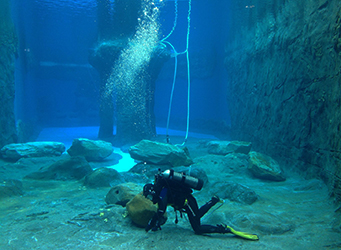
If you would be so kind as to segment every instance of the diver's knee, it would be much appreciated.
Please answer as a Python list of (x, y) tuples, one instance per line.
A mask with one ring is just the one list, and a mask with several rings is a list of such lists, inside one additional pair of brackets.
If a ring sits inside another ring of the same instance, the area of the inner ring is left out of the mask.
[(202, 235), (203, 234), (201, 229), (194, 229), (194, 233), (197, 235)]

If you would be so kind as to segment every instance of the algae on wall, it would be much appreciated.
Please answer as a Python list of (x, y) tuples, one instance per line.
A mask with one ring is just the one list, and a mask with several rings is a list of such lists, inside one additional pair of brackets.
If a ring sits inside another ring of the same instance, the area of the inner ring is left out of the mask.
[(341, 203), (341, 92), (341, 3), (337, 0), (327, 1), (323, 0), (281, 1), (276, 7), (257, 15), (257, 7), (265, 4), (259, 0), (254, 3), (254, 8), (248, 10), (249, 19), (242, 24), (243, 28), (238, 27), (238, 23), (233, 23), (232, 35), (226, 46), (226, 53), (225, 66), (228, 72), (229, 97), (228, 101), (230, 106), (232, 135), (237, 139), (252, 141), (256, 150), (262, 151), (278, 159), (287, 170), (300, 171), (306, 178), (323, 178), (329, 187), (331, 194), (336, 200)]
[(16, 130), (14, 114), (14, 99), (15, 91), (14, 74), (15, 66), (14, 67), (17, 45), (17, 39), (15, 33), (14, 25), (12, 21), (11, 16), (10, 0), (0, 0), (0, 97), (0, 147), (6, 144), (11, 143), (16, 141)]

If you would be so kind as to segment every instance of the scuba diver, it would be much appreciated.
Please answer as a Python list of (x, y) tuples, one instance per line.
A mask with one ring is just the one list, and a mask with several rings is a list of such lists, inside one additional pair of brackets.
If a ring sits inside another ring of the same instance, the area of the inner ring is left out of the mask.
[[(182, 213), (186, 213), (190, 223), (195, 233), (200, 235), (210, 233), (219, 233), (223, 234), (227, 233), (231, 233), (239, 237), (250, 240), (257, 240), (259, 239), (257, 235), (240, 232), (224, 224), (219, 224), (215, 226), (211, 225), (202, 225), (200, 220), (213, 206), (219, 202), (224, 203), (217, 196), (213, 196), (206, 204), (199, 208), (196, 200), (192, 194), (193, 190), (191, 189), (200, 190), (203, 186), (203, 181), (194, 177), (186, 175), (183, 173), (178, 173), (171, 169), (163, 172), (159, 168), (159, 173), (155, 177), (154, 184), (146, 184), (143, 189), (143, 195), (147, 198), (151, 200), (154, 204), (158, 203), (158, 209), (154, 216), (150, 220), (145, 230), (147, 232), (151, 230), (154, 231), (161, 230), (161, 226), (168, 220), (164, 216), (168, 205), (173, 206), (175, 211), (179, 211), (182, 218)], [(178, 223), (177, 213), (175, 223)]]

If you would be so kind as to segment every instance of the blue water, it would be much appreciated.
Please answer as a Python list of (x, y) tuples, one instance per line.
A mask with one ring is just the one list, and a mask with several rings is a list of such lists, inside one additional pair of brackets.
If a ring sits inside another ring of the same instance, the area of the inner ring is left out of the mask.
[[(97, 126), (99, 118), (99, 74), (88, 62), (89, 53), (97, 46), (97, 6), (96, 1), (55, 1), (29, 0), (25, 1), (13, 0), (13, 12), (19, 36), (20, 56), (17, 62), (16, 78), (22, 83), (17, 85), (16, 112), (17, 119), (38, 122), (42, 127), (71, 126)], [(217, 0), (208, 4), (202, 0), (193, 0), (189, 41), (189, 52), (193, 59), (191, 63), (191, 120), (223, 120), (229, 123), (226, 100), (226, 88), (224, 82), (223, 54), (224, 44), (223, 23), (227, 24), (227, 20), (216, 19), (217, 12), (224, 12), (228, 6)], [(166, 123), (170, 92), (172, 83), (174, 62), (171, 58), (165, 65), (156, 82), (155, 103), (154, 111), (157, 125), (164, 127)], [(184, 56), (179, 56), (179, 63), (177, 83), (175, 90), (172, 114), (177, 126), (185, 128), (185, 123), (187, 111), (187, 73)], [(184, 51), (186, 47), (188, 1), (178, 1), (178, 21), (176, 29), (168, 41), (172, 43), (178, 52)], [(160, 20), (162, 37), (168, 34), (173, 27), (174, 17), (174, 1), (167, 1), (161, 8)], [(198, 70), (198, 65), (204, 69)], [(115, 3), (110, 1), (111, 6)]]
[[(238, 43), (239, 39), (229, 37), (231, 18), (230, 0), (153, 0), (156, 9), (147, 9), (132, 20), (136, 22), (128, 44), (122, 37), (114, 37), (124, 45), (118, 58), (105, 75), (110, 81), (103, 81), (102, 74), (91, 63), (91, 56), (102, 44), (113, 42), (98, 23), (105, 18), (104, 11), (99, 14), (97, 3), (107, 1), (109, 19), (106, 28), (114, 34), (120, 25), (112, 25), (119, 12), (115, 8), (115, 0), (11, 0), (13, 17), (18, 39), (18, 51), (15, 64), (15, 113), (20, 143), (30, 140), (62, 142), (68, 150), (76, 138), (98, 139), (103, 92), (112, 94), (107, 101), (113, 105), (117, 99), (129, 100), (130, 114), (137, 112), (133, 125), (155, 121), (156, 134), (150, 139), (165, 143), (169, 137), (172, 145), (180, 145), (193, 159), (193, 165), (180, 167), (177, 171), (187, 170), (208, 181), (200, 192), (193, 193), (199, 204), (204, 205), (214, 195), (225, 196), (226, 203), (217, 204), (204, 219), (206, 224), (226, 223), (241, 231), (259, 234), (261, 241), (247, 242), (230, 234), (207, 237), (194, 234), (186, 215), (176, 226), (173, 210), (168, 211), (169, 219), (160, 232), (145, 232), (144, 228), (139, 228), (125, 215), (126, 209), (120, 205), (106, 203), (105, 197), (116, 182), (129, 186), (133, 183), (138, 194), (146, 183), (152, 182), (157, 168), (173, 168), (175, 164), (163, 165), (152, 164), (152, 159), (134, 160), (128, 152), (132, 142), (117, 142), (119, 117), (124, 119), (129, 113), (117, 115), (121, 105), (107, 112), (114, 114), (113, 135), (102, 139), (113, 143), (114, 153), (100, 161), (92, 162), (70, 157), (65, 150), (60, 157), (23, 157), (14, 163), (6, 158), (0, 159), (0, 249), (224, 249), (311, 249), (340, 248), (340, 220), (333, 216), (341, 209), (333, 207), (329, 188), (319, 179), (306, 180), (290, 170), (304, 168), (305, 176), (328, 178), (323, 165), (319, 171), (310, 161), (311, 155), (306, 153), (304, 147), (292, 150), (267, 143), (262, 149), (279, 147), (278, 156), (286, 157), (287, 164), (280, 165), (259, 153), (260, 176), (274, 166), (276, 171), (285, 169), (286, 181), (274, 182), (265, 173), (265, 180), (255, 175), (248, 151), (250, 147), (239, 148), (231, 152), (236, 143), (227, 142), (230, 120), (227, 103), (227, 73), (229, 52), (225, 51), (225, 44), (232, 42)], [(139, 74), (148, 68), (155, 44), (159, 46), (156, 31), (160, 40), (172, 31), (175, 16), (178, 16), (177, 25), (167, 40), (171, 58), (164, 64), (155, 82), (154, 103), (145, 97), (143, 91), (137, 92), (136, 84), (144, 84)], [(270, 9), (268, 3), (272, 2), (271, 8), (285, 7), (286, 0), (264, 0), (253, 6), (253, 0), (241, 1), (233, 1), (235, 20), (244, 35), (249, 36), (248, 27), (263, 29), (258, 23)], [(166, 128), (173, 77), (176, 52), (186, 52), (178, 55), (178, 65), (169, 128)], [(250, 69), (240, 70), (235, 77), (241, 84)], [(276, 19), (278, 27), (293, 21), (289, 18)], [(238, 52), (234, 61), (238, 65), (239, 56), (243, 61), (250, 56)], [(143, 100), (152, 111), (143, 116)], [(120, 172), (115, 177), (103, 172), (109, 169)], [(302, 151), (302, 158), (309, 158), (309, 165), (302, 160), (294, 161)], [(86, 180), (93, 175), (97, 186), (91, 186)], [(103, 57), (109, 61), (115, 56), (107, 51)], [(124, 8), (125, 17), (131, 17), (133, 10)], [(73, 168), (84, 173), (75, 179)], [(252, 141), (252, 150), (260, 148), (256, 141)], [(188, 101), (188, 85), (190, 81), (190, 101)], [(316, 153), (328, 155), (326, 149)], [(80, 160), (73, 166), (68, 165), (74, 160)], [(135, 0), (119, 0), (129, 4)], [(316, 12), (323, 12), (325, 8), (317, 8)], [(305, 13), (309, 13), (308, 6), (304, 6)], [(255, 200), (248, 204), (249, 196)], [(215, 148), (220, 139), (221, 147)], [(244, 40), (239, 46), (247, 45)], [(257, 77), (257, 71), (250, 74)], [(295, 47), (295, 41), (290, 46)]]

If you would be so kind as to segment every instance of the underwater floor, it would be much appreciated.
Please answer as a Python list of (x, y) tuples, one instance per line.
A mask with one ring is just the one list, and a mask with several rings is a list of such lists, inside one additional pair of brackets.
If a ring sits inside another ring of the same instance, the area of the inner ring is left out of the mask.
[[(188, 139), (187, 147), (193, 159), (207, 174), (210, 182), (199, 192), (194, 192), (200, 206), (211, 198), (210, 187), (217, 181), (225, 181), (234, 182), (248, 187), (255, 191), (259, 199), (251, 205), (243, 204), (226, 200), (224, 205), (202, 219), (204, 224), (226, 223), (237, 230), (258, 234), (260, 241), (248, 241), (229, 235), (218, 235), (200, 236), (193, 233), (187, 218), (180, 219), (178, 224), (174, 224), (174, 211), (169, 207), (168, 220), (161, 231), (146, 233), (143, 228), (136, 227), (128, 217), (124, 218), (125, 209), (119, 205), (107, 206), (104, 199), (111, 187), (94, 189), (86, 188), (81, 181), (40, 181), (22, 178), (28, 174), (35, 171), (45, 164), (44, 161), (25, 161), (21, 164), (0, 161), (0, 173), (5, 178), (22, 180), (24, 195), (1, 199), (0, 205), (0, 249), (202, 249), (310, 249), (341, 249), (341, 235), (333, 230), (335, 208), (329, 198), (326, 186), (320, 180), (303, 180), (299, 176), (287, 174), (287, 180), (283, 182), (273, 182), (256, 179), (249, 175), (246, 166), (237, 164), (228, 170), (221, 165), (224, 156), (210, 156), (201, 145), (201, 140), (210, 140), (216, 138), (206, 135), (196, 134)], [(81, 137), (95, 139), (97, 130), (93, 128), (81, 129), (64, 129), (58, 130), (44, 130), (38, 140), (57, 140), (65, 143), (67, 148), (71, 145), (72, 139)], [(127, 154), (119, 152), (123, 157), (117, 165), (107, 165), (121, 172), (127, 171), (134, 163)], [(177, 143), (184, 139), (174, 132), (173, 139)], [(238, 155), (235, 155), (235, 162), (242, 162)], [(160, 135), (160, 142), (165, 138)]]

